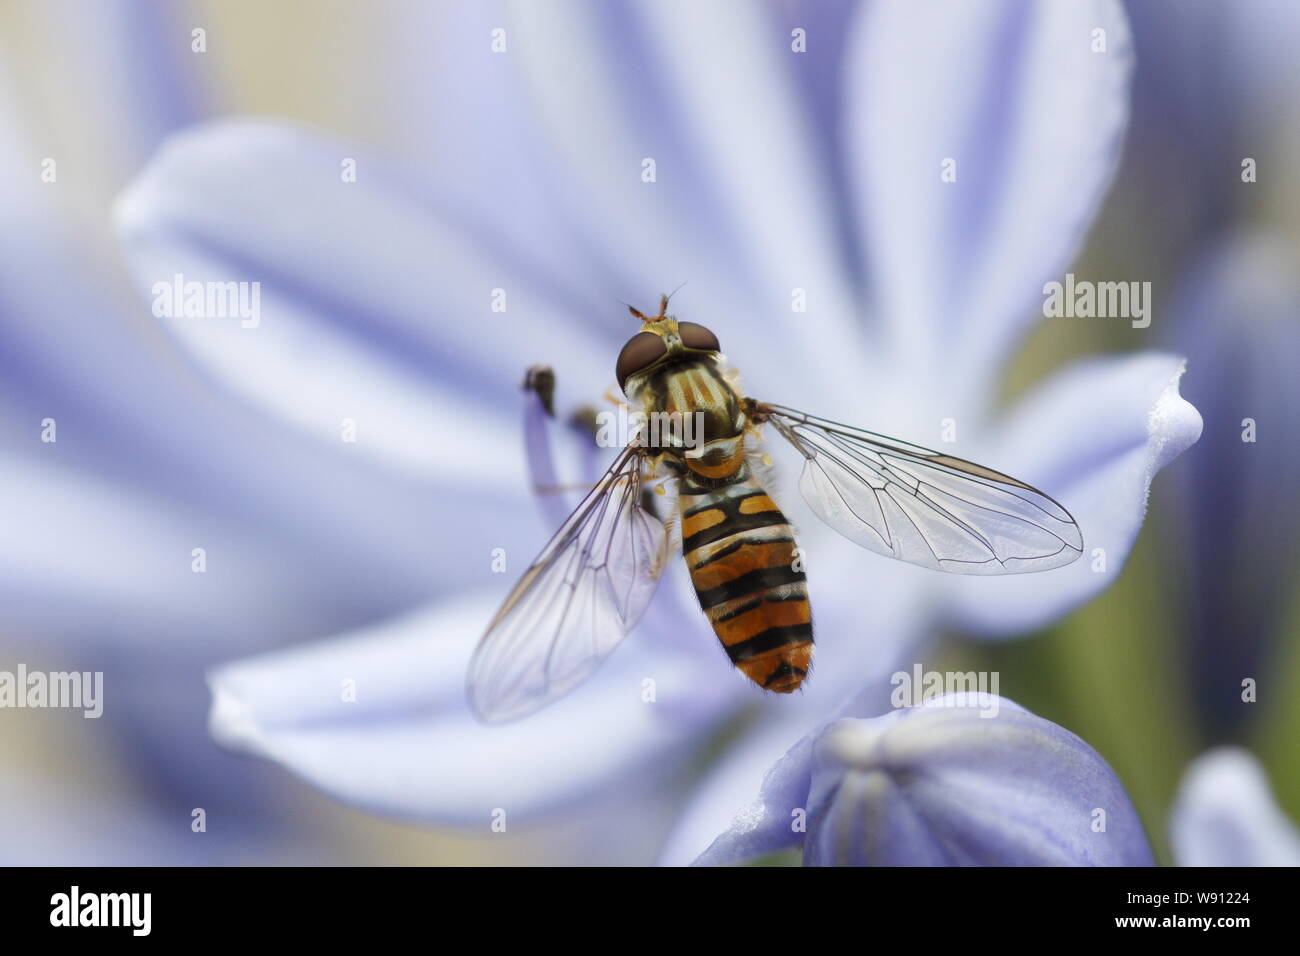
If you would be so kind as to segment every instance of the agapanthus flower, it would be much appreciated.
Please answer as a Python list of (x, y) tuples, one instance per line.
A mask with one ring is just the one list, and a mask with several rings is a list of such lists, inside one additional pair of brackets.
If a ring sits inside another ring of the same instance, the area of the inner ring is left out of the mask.
[[(1062, 277), (1108, 183), (1125, 127), (1130, 54), (1122, 9), (1102, 2), (1023, 8), (1022, 4), (819, 6), (648, 3), (464, 6), (443, 32), (446, 82), (428, 101), (441, 149), (429, 167), (410, 171), (366, 148), (272, 121), (225, 121), (173, 138), (121, 199), (118, 222), (142, 293), (167, 280), (261, 283), (259, 323), (161, 319), (213, 380), (327, 445), (355, 426), (350, 452), (454, 507), (454, 520), (406, 521), (440, 548), (440, 562), (405, 567), (400, 580), (423, 572), (430, 600), (424, 609), (317, 644), (239, 661), (213, 672), (213, 732), (224, 744), (277, 760), (332, 795), (370, 810), (431, 822), (487, 827), (499, 809), (516, 820), (591, 807), (597, 796), (646, 788), (648, 780), (685, 779), (691, 788), (662, 859), (689, 861), (723, 829), (772, 761), (913, 655), (918, 638), (944, 625), (996, 637), (1044, 626), (1101, 591), (1119, 572), (1138, 532), (1153, 476), (1198, 437), (1200, 417), (1178, 394), (1181, 358), (1154, 352), (1083, 360), (999, 411), (1000, 369), (1042, 308), (1044, 283)], [(470, 650), (510, 581), (493, 571), (495, 553), (518, 572), (546, 532), (519, 514), (529, 487), (518, 449), (517, 390), (524, 368), (545, 361), (559, 374), (558, 405), (567, 410), (599, 399), (630, 326), (618, 302), (644, 302), (686, 280), (674, 307), (716, 330), (751, 393), (897, 435), (995, 465), (1069, 503), (1090, 552), (1074, 566), (1031, 578), (959, 581), (870, 558), (783, 497), (808, 555), (820, 652), (814, 685), (797, 700), (765, 700), (730, 676), (680, 574), (670, 580), (637, 632), (590, 681), (554, 707), (515, 725), (485, 729), (469, 715), (461, 681)], [(686, 771), (706, 753), (714, 758), (702, 779)]]
[(701, 864), (733, 863), (799, 846), (805, 865), (1091, 865), (1152, 866), (1154, 859), (1139, 819), (1120, 781), (1105, 761), (1079, 737), (1005, 699), (984, 693), (944, 694), (877, 717), (845, 717), (824, 726), (796, 743), (766, 774), (758, 795), (696, 861)]

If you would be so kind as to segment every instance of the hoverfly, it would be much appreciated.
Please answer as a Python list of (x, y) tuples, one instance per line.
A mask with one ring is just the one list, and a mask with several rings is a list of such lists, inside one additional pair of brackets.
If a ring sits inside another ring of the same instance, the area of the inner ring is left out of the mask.
[[(584, 681), (629, 632), (645, 610), (669, 558), (671, 524), (680, 520), (681, 548), (700, 605), (733, 665), (765, 690), (788, 694), (799, 688), (811, 669), (813, 638), (809, 597), (793, 530), (760, 481), (769, 460), (755, 449), (765, 423), (790, 442), (805, 460), (798, 488), (814, 512), (837, 532), (870, 551), (933, 569), (962, 574), (1022, 573), (1064, 567), (1082, 554), (1082, 535), (1073, 517), (1054, 499), (1015, 478), (959, 458), (742, 395), (728, 371), (717, 337), (707, 328), (666, 315), (667, 295), (653, 317), (628, 307), (642, 325), (616, 358), (616, 379), (633, 407), (651, 414), (690, 414), (703, 417), (703, 440), (692, 448), (638, 431), (527, 569), (490, 623), (469, 664), (468, 693), (473, 710), (487, 723), (517, 719), (551, 702)], [(677, 484), (676, 514), (666, 523), (647, 509), (642, 487), (662, 467)]]

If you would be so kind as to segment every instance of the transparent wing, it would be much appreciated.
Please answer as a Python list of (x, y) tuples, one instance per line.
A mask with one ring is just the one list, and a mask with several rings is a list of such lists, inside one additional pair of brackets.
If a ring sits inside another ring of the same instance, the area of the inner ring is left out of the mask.
[(641, 507), (644, 449), (629, 445), (569, 517), (517, 583), (490, 624), (473, 655), (468, 672), (468, 693), (473, 709), (483, 721), (500, 722), (525, 716), (564, 694), (588, 677), (636, 623), (652, 596), (666, 560), (667, 536), (663, 523)]
[(753, 402), (758, 420), (768, 420), (807, 460), (800, 481), (800, 492), (822, 520), (853, 542), (885, 556), (952, 573), (989, 575), (1047, 570), (1071, 563), (1082, 553), (1082, 535), (1073, 517), (1051, 497), (1016, 479), (968, 461), (780, 406)]

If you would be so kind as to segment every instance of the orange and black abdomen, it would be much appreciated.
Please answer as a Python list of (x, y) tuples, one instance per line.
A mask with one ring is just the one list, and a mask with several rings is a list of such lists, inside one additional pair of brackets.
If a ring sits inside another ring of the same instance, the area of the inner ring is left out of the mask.
[(809, 672), (813, 647), (812, 625), (805, 575), (796, 560), (794, 534), (783, 514), (754, 478), (747, 477), (715, 488), (684, 486), (679, 499), (682, 517), (683, 551), (700, 604), (733, 663), (758, 686), (786, 694), (798, 688)]

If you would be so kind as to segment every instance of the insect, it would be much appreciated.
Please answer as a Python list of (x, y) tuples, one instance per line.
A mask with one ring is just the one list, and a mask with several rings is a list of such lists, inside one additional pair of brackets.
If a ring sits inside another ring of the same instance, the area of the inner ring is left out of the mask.
[[(757, 450), (762, 426), (769, 425), (805, 459), (798, 488), (814, 512), (833, 529), (868, 550), (933, 569), (964, 574), (1004, 574), (1047, 570), (1071, 563), (1082, 553), (1082, 535), (1073, 517), (1054, 499), (1013, 477), (949, 455), (743, 395), (733, 383), (716, 336), (705, 327), (667, 315), (667, 295), (653, 317), (628, 307), (643, 325), (618, 354), (616, 374), (624, 394), (646, 421), (521, 577), (490, 623), (472, 658), (467, 679), (470, 703), (481, 720), (499, 723), (526, 715), (563, 695), (585, 679), (628, 633), (646, 608), (670, 556), (670, 525), (680, 520), (681, 550), (702, 609), (733, 665), (760, 687), (783, 694), (797, 690), (808, 675), (813, 651), (813, 627), (806, 579), (792, 527), (762, 485), (765, 464)], [(645, 484), (661, 468), (677, 486), (676, 512), (666, 523), (646, 507)], [(693, 437), (686, 428), (653, 434), (647, 422), (688, 420), (703, 424)]]

